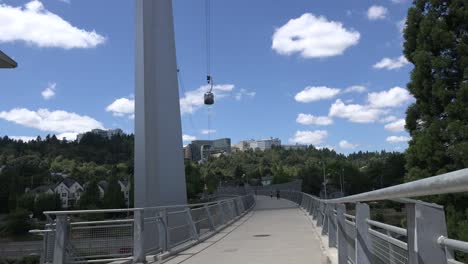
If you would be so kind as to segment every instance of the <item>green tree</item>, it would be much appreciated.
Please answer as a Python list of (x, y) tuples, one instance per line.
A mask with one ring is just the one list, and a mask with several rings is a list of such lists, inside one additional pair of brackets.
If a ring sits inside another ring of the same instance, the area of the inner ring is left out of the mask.
[(414, 64), (408, 88), (417, 101), (407, 109), (406, 127), (412, 137), (407, 153), (407, 165), (409, 180), (418, 179), (462, 168), (468, 167), (468, 102), (468, 35), (466, 31), (468, 25), (466, 0), (441, 1), (415, 0), (413, 6), (409, 9), (405, 32), (404, 54), (408, 60)]
[(80, 198), (79, 203), (79, 207), (82, 209), (100, 208), (102, 203), (101, 204), (100, 194), (97, 182), (96, 180), (92, 180), (87, 184), (83, 193)]
[(185, 165), (185, 173), (187, 188), (186, 186), (187, 191), (187, 195), (189, 199), (193, 199), (197, 198), (197, 195), (203, 192), (204, 184), (204, 183), (201, 178), (201, 173), (199, 167), (194, 165), (192, 162), (187, 162)]
[[(414, 180), (468, 167), (468, 36), (467, 32), (468, 24), (468, 6), (465, 0), (438, 1), (428, 0), (415, 0), (408, 12), (405, 33), (404, 54), (409, 61), (414, 64), (408, 88), (416, 100), (407, 110), (406, 127), (412, 137), (406, 155), (408, 175), (407, 180)], [(444, 205), (447, 212), (449, 235), (453, 238), (468, 240), (468, 222), (460, 220), (468, 218), (468, 207), (466, 195), (446, 195), (430, 198), (435, 202)]]
[(18, 202), (18, 206), (30, 212), (33, 212), (35, 207), (35, 196), (29, 193), (25, 193), (19, 198)]
[(14, 211), (7, 216), (0, 233), (4, 233), (8, 235), (23, 235), (27, 233), (31, 228), (30, 219), (30, 213), (24, 209), (21, 209), (21, 208)]
[(116, 176), (112, 176), (110, 179), (107, 189), (105, 192), (104, 197), (104, 206), (107, 208), (124, 208), (125, 206), (125, 198), (123, 193), (119, 184)]
[(40, 219), (45, 219), (45, 215), (42, 213), (45, 211), (53, 211), (62, 209), (61, 204), (61, 200), (59, 196), (60, 195), (55, 193), (53, 194), (49, 194), (45, 193), (43, 194), (39, 194), (36, 198), (33, 213), (34, 211), (34, 216), (39, 218)]

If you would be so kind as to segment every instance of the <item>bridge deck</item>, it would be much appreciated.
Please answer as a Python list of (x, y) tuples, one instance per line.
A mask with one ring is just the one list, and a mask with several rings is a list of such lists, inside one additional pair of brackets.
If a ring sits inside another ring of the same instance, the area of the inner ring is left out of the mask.
[(270, 264), (279, 263), (297, 264), (302, 263), (327, 263), (323, 253), (318, 239), (312, 228), (311, 222), (297, 206), (291, 202), (286, 200), (266, 197), (262, 196), (257, 196), (254, 210), (232, 225), (213, 237), (177, 255), (165, 263), (172, 264), (187, 264), (218, 263), (225, 264), (252, 263), (259, 264), (266, 263)]

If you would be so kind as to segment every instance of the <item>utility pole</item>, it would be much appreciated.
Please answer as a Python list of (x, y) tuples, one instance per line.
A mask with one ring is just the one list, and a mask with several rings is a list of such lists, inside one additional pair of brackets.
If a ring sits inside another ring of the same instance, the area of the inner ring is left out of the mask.
[(344, 197), (344, 190), (343, 192), (344, 182), (344, 168), (342, 168), (341, 173), (340, 181), (341, 185), (341, 192), (343, 195)]
[(325, 169), (325, 165), (324, 161), (320, 162), (322, 163), (323, 173), (323, 183), (324, 187), (325, 199), (327, 199), (327, 192), (326, 183), (327, 185), (326, 180)]

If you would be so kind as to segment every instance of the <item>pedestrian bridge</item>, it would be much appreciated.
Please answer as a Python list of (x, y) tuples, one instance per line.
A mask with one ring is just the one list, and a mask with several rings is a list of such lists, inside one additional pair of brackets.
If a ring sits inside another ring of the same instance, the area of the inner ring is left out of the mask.
[(255, 205), (252, 210), (230, 226), (221, 231), (216, 235), (197, 245), (169, 259), (167, 263), (173, 264), (218, 263), (228, 264), (249, 263), (288, 263), (292, 264), (309, 263), (326, 263), (326, 257), (320, 244), (319, 237), (312, 224), (310, 217), (293, 202), (283, 199), (278, 200), (265, 196), (256, 196)]
[[(45, 241), (40, 263), (182, 263), (186, 264), (203, 263), (253, 263), (257, 264), (268, 263), (330, 263), (383, 264), (461, 263), (455, 253), (468, 253), (468, 243), (448, 238), (444, 209), (442, 206), (411, 199), (413, 197), (462, 192), (468, 191), (468, 168), (424, 179), (365, 193), (335, 199), (323, 200), (284, 185), (257, 189), (243, 188), (238, 195), (208, 203), (148, 208), (45, 212), (49, 220), (44, 229), (31, 231), (43, 235)], [(370, 204), (384, 199), (404, 204), (404, 226), (394, 226), (372, 218)], [(281, 200), (268, 196), (272, 190), (280, 190)]]

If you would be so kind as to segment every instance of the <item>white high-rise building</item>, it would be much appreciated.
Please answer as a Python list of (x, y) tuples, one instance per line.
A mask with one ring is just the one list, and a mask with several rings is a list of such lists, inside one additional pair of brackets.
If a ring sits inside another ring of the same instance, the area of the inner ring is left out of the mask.
[(263, 151), (269, 149), (270, 149), (275, 146), (281, 146), (281, 140), (278, 138), (269, 138), (271, 139), (248, 140), (240, 141), (232, 146), (240, 151), (244, 151), (248, 149), (252, 149), (254, 150), (258, 149)]

